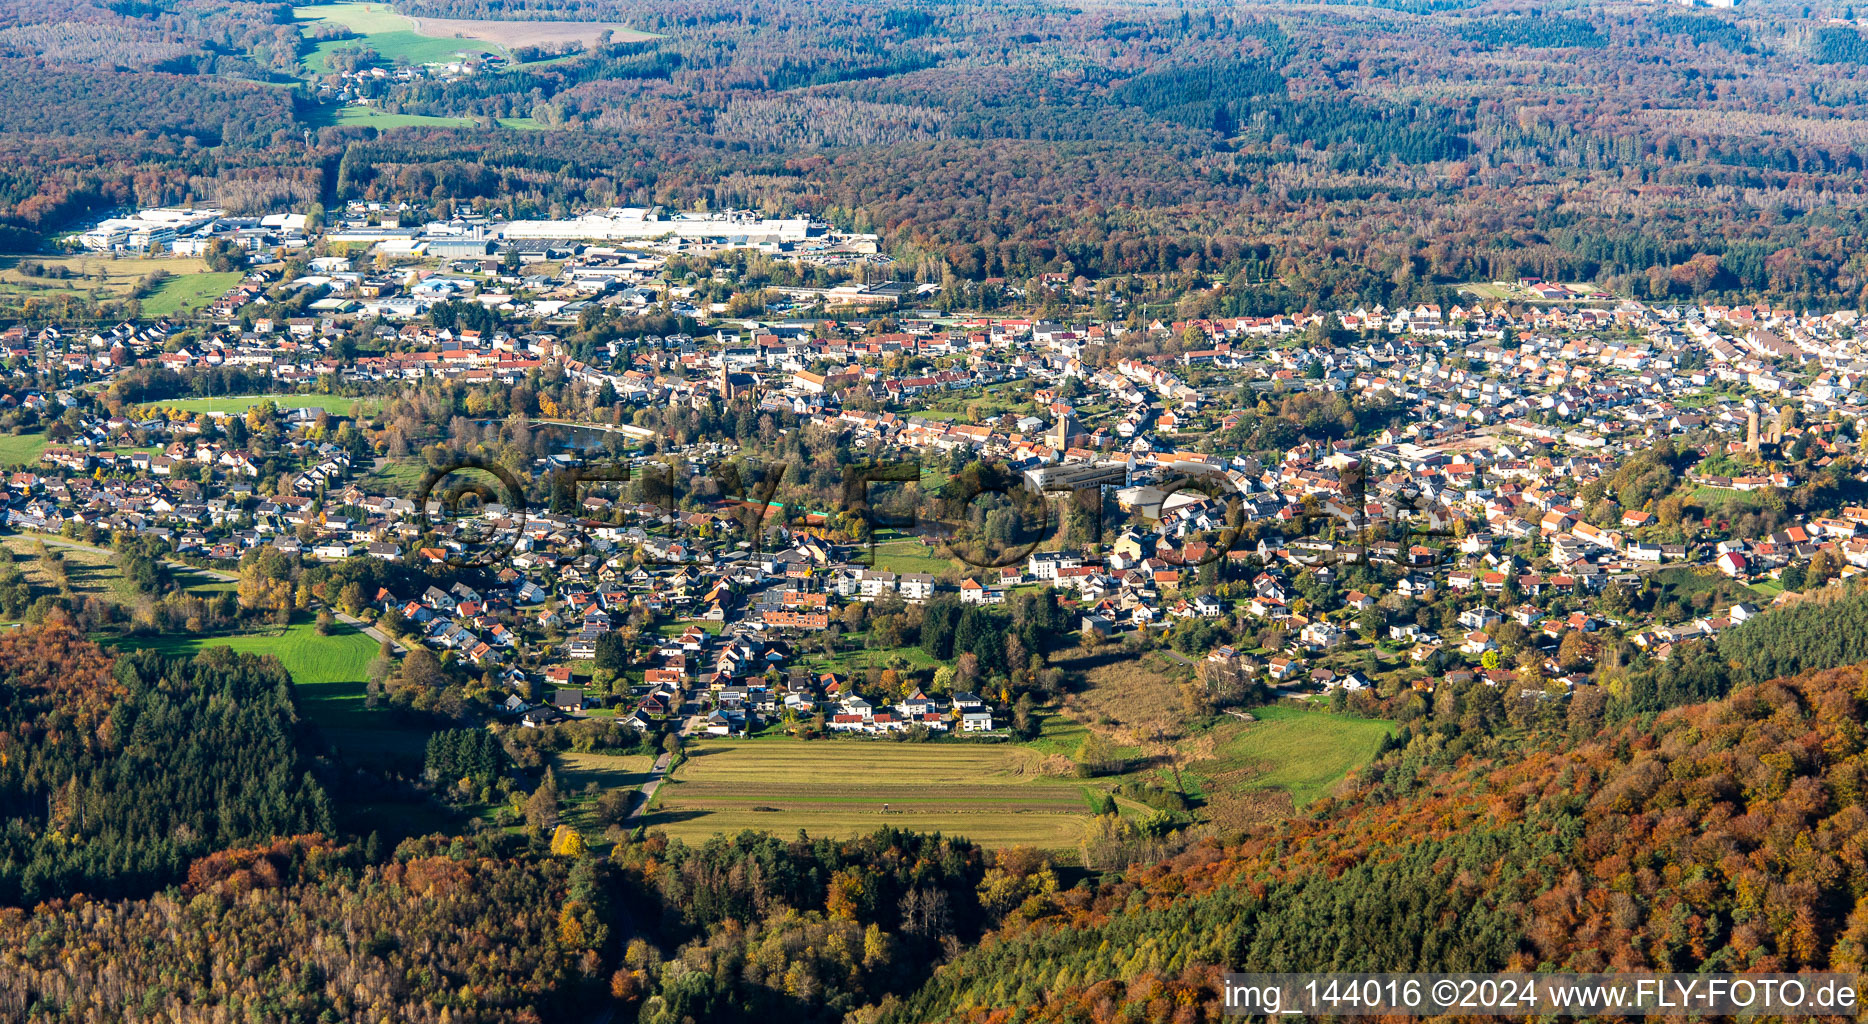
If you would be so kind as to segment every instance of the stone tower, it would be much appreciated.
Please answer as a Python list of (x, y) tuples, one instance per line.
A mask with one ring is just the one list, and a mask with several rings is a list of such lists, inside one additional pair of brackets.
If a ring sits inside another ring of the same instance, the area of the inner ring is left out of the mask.
[(1072, 446), (1084, 435), (1083, 429), (1071, 413), (1067, 412), (1057, 418), (1053, 433), (1049, 440), (1051, 447), (1060, 453)]

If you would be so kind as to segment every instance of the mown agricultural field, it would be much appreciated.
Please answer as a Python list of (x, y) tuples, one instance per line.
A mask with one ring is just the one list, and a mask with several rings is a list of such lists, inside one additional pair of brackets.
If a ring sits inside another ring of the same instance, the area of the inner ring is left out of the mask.
[(356, 35), (351, 38), (321, 41), (304, 62), (312, 72), (328, 72), (325, 57), (334, 50), (368, 45), (389, 62), (411, 64), (442, 63), (481, 53), (509, 53), (512, 48), (533, 47), (556, 49), (594, 46), (605, 35), (618, 43), (656, 38), (619, 24), (579, 21), (524, 20), (508, 21), (405, 17), (384, 3), (331, 3), (294, 7), (294, 18), (301, 23), (327, 22), (342, 25)]
[(413, 22), (393, 12), (387, 4), (336, 3), (297, 7), (293, 14), (300, 23), (325, 22), (341, 25), (356, 34), (351, 38), (321, 41), (305, 59), (306, 68), (318, 74), (330, 71), (326, 58), (335, 50), (365, 46), (376, 51), (387, 62), (414, 65), (451, 62), (465, 56), (502, 51), (499, 46), (471, 39), (435, 38), (415, 31)]
[(840, 739), (806, 742), (781, 739), (695, 742), (688, 759), (663, 786), (643, 824), (690, 842), (749, 829), (790, 836), (800, 829), (814, 836), (851, 837), (885, 826), (963, 836), (991, 847), (1026, 845), (1048, 850), (1075, 847), (1089, 812), (1083, 783), (1038, 774), (1038, 754), (1017, 747)]

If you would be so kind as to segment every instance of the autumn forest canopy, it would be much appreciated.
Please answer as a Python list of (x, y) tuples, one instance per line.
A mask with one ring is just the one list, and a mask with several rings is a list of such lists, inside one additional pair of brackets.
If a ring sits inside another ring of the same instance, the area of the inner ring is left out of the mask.
[[(1774, 297), (1795, 305), (1854, 306), (1863, 301), (1863, 37), (1841, 9), (1772, 5), (1694, 12), (1663, 4), (1578, 7), (1501, 3), (1155, 8), (779, 1), (749, 4), (563, 1), (403, 4), (401, 13), (456, 18), (604, 20), (647, 33), (461, 80), (385, 78), (369, 86), (376, 109), (416, 122), (393, 130), (335, 119), (320, 90), (333, 66), (307, 53), (341, 28), (303, 30), (286, 4), (115, 4), (36, 0), (0, 13), (0, 226), (24, 244), (116, 206), (208, 201), (245, 213), (369, 198), (546, 217), (615, 204), (733, 207), (808, 213), (880, 235), (901, 273), (927, 280), (1147, 277), (1195, 292), (1194, 311), (1243, 314), (1433, 299), (1452, 284), (1530, 277), (1595, 280), (1640, 299)], [(358, 41), (337, 60), (390, 62)], [(424, 127), (423, 118), (462, 118), (476, 127)]]
[[(332, 830), (326, 788), (344, 783), (295, 714), (295, 696), (276, 660), (212, 649), (192, 659), (104, 652), (57, 621), (0, 639), (0, 677), (9, 709), (0, 743), (5, 852), (0, 862), (0, 1010), (13, 1019), (257, 1019), (542, 1021), (619, 1001), (641, 1020), (985, 1021), (1014, 1006), (1041, 1020), (1218, 1019), (1217, 974), (1241, 963), (1272, 971), (1361, 970), (1781, 971), (1860, 968), (1868, 954), (1868, 915), (1856, 894), (1866, 882), (1868, 667), (1859, 629), (1823, 630), (1868, 619), (1868, 592), (1840, 586), (1734, 630), (1701, 656), (1643, 667), (1562, 703), (1509, 699), (1496, 687), (1448, 684), (1394, 717), (1403, 725), (1349, 785), (1294, 818), (1198, 840), (1168, 857), (1068, 883), (1046, 856), (886, 828), (853, 841), (746, 834), (692, 845), (640, 833), (599, 857), (573, 842), (496, 831), (383, 844)], [(429, 753), (456, 771), (480, 771), (475, 733), (439, 734)]]
[[(683, 636), (733, 627), (623, 600), (626, 641), (586, 599), (546, 610), (603, 636), (534, 695), (490, 729), (466, 699), (508, 692), (496, 660), (475, 677), (422, 642), (429, 590), (465, 618), (449, 587), (499, 576), (434, 568), (424, 539), (407, 556), (309, 562), (264, 545), (195, 598), (152, 599), (182, 571), (151, 544), (117, 552), (140, 612), (121, 650), (100, 646), (109, 617), (40, 595), (8, 555), (0, 586), (0, 1020), (542, 1024), (547, 1021), (1068, 1024), (1223, 1020), (1216, 986), (1226, 970), (1778, 972), (1868, 967), (1868, 585), (1823, 554), (1747, 592), (1772, 608), (1662, 654), (1562, 599), (1554, 668), (1594, 670), (1553, 693), (1507, 556), (1479, 665), (1519, 655), (1530, 689), (1455, 667), (1463, 598), (1367, 599), (1358, 631), (1438, 629), (1413, 684), (1290, 703), (1257, 681), (1215, 704), (1222, 668), (1253, 639), (1184, 608), (1154, 659), (1174, 671), (1147, 710), (1276, 732), (1295, 717), (1368, 738), (1359, 756), (1303, 800), (1277, 787), (1276, 812), (1190, 821), (1179, 760), (1149, 763), (1178, 788), (1112, 781), (1160, 737), (1110, 737), (1038, 706), (1142, 648), (1102, 639), (1093, 610), (1047, 590), (834, 604), (812, 630), (758, 632), (744, 679), (930, 684), (947, 698), (998, 692), (1004, 721), (940, 749), (1014, 755), (1086, 828), (1080, 851), (984, 842), (961, 809), (941, 832), (893, 826), (887, 806), (829, 839), (762, 801), (744, 812), (771, 825), (691, 842), (642, 824), (649, 776), (756, 745), (827, 748), (821, 714), (805, 736), (684, 745), (684, 712), (585, 706), (581, 679), (616, 697), (671, 670), (631, 660), (638, 639), (688, 672)], [(516, 43), (486, 72), (406, 75), (407, 53), (447, 53), (454, 41), (351, 28), (288, 3), (251, 0), (22, 0), (0, 6), (0, 258), (34, 289), (75, 273), (51, 253), (106, 214), (163, 205), (212, 204), (238, 217), (348, 210), (356, 218), (565, 218), (612, 205), (808, 216), (875, 238), (883, 258), (852, 271), (919, 285), (955, 319), (1022, 297), (1016, 316), (1167, 321), (1473, 301), (1460, 287), (1543, 278), (1653, 303), (1770, 303), (1799, 311), (1868, 308), (1868, 5), (1767, 0), (1731, 8), (1560, 0), (1347, 0), (1309, 4), (1000, 3), (987, 0), (400, 0), (407, 18), (617, 25), (580, 42)], [(723, 333), (718, 404), (689, 388), (622, 418), (621, 378), (577, 389), (556, 369), (344, 396), (350, 417), (318, 414), (309, 431), (362, 476), (424, 470), (476, 452), (518, 470), (562, 448), (545, 424), (603, 426), (607, 456), (733, 445), (786, 470), (784, 489), (747, 505), (831, 543), (875, 538), (830, 509), (872, 447), (804, 401), (759, 406), (730, 377)], [(1578, 489), (1574, 521), (1612, 525), (1630, 514), (1684, 537), (1688, 501), (1747, 541), (1860, 498), (1830, 421), (1778, 446), (1797, 482), (1756, 492), (1700, 485), (1759, 465), (1759, 442), (1693, 451), (1651, 431), (1641, 449)], [(842, 283), (828, 265), (745, 252), (667, 260), (694, 307), (663, 297), (624, 318), (596, 310), (542, 351), (561, 364), (702, 368), (690, 343), (731, 318), (763, 316), (769, 291)], [(1406, 436), (1412, 409), (1396, 396), (1354, 398), (1343, 364), (1307, 360), (1258, 394), (1227, 379), (1204, 453), (1258, 473), (1283, 451)], [(76, 428), (93, 402), (143, 436), (152, 407), (263, 394), (284, 378), (227, 361), (183, 375), (152, 358), (81, 389), (68, 378), (6, 403), (8, 424), (43, 414), (56, 447), (112, 445)], [(1085, 413), (1122, 416), (1084, 383), (1102, 371), (1211, 360), (1206, 333), (1174, 324), (1175, 342), (1139, 329), (1050, 386), (951, 399), (954, 422), (988, 408), (1028, 441)], [(1020, 522), (1010, 501), (1022, 483), (955, 447), (877, 504), (975, 521), (1002, 553)], [(277, 396), (210, 429), (278, 498), (295, 485)], [(1708, 565), (1687, 594), (1612, 585), (1592, 607), (1617, 621), (1638, 601), (1684, 621), (1740, 589)], [(414, 336), (521, 329), (472, 289), (422, 306)], [(378, 730), (281, 661), (301, 642), (329, 655)], [(1367, 577), (1368, 559), (1340, 579), (1304, 571), (1273, 605), (1326, 608)], [(242, 316), (303, 320), (318, 298), (283, 283)], [(906, 576), (955, 570), (912, 535), (888, 535)], [(318, 341), (341, 368), (401, 336), (367, 331)], [(235, 626), (280, 656), (188, 645)], [(697, 472), (684, 514), (740, 496)], [(366, 518), (313, 483), (322, 525)], [(1352, 336), (1330, 313), (1299, 336), (1322, 349)], [(829, 393), (851, 413), (880, 408), (850, 377)], [(245, 273), (222, 247), (204, 305)], [(1248, 586), (1192, 567), (1191, 540), (1177, 557), (1196, 586)], [(900, 418), (942, 415), (934, 380)], [(289, 274), (334, 250), (315, 230)], [(1287, 646), (1282, 625), (1254, 640), (1268, 657)], [(706, 800), (704, 770), (670, 787)], [(41, 545), (34, 571), (71, 580)], [(1062, 526), (1076, 544), (1090, 520), (1080, 508)]]

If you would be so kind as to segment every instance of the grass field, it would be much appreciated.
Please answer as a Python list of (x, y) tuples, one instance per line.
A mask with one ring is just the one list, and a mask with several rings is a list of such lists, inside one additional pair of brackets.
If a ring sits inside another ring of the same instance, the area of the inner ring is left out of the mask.
[(404, 459), (391, 459), (374, 468), (359, 481), (359, 485), (367, 491), (397, 497), (414, 498), (428, 469), (425, 463), (418, 459), (408, 458)]
[[(53, 552), (59, 556), (73, 597), (95, 596), (124, 604), (134, 603), (139, 594), (122, 573), (115, 553), (106, 549), (53, 538), (27, 534), (10, 534), (0, 538), (0, 542), (12, 555), (15, 564), (25, 576), (34, 596), (59, 593), (56, 571), (48, 562)], [(235, 584), (187, 567), (171, 566), (170, 570), (176, 582), (185, 589), (197, 592), (216, 592), (232, 590)], [(41, 558), (38, 552), (42, 542), (48, 558)]]
[(1039, 775), (1037, 754), (1012, 746), (900, 743), (846, 739), (806, 742), (775, 738), (746, 741), (698, 742), (690, 748), (690, 759), (665, 782), (644, 824), (690, 842), (749, 829), (789, 836), (801, 829), (814, 836), (850, 837), (886, 826), (964, 836), (990, 847), (1025, 845), (1052, 850), (1075, 847), (1089, 812), (1082, 783)]
[(349, 29), (357, 37), (319, 42), (304, 59), (307, 70), (321, 74), (330, 72), (325, 58), (335, 50), (368, 46), (389, 62), (414, 65), (451, 62), (463, 55), (504, 52), (502, 47), (475, 39), (438, 38), (418, 33), (411, 20), (395, 13), (388, 4), (336, 3), (295, 7), (294, 18), (301, 23), (333, 23)]
[(192, 314), (217, 299), (240, 281), (244, 275), (240, 271), (217, 272), (203, 271), (174, 277), (165, 281), (150, 295), (142, 300), (142, 312), (149, 317), (169, 317)]
[(799, 666), (811, 672), (833, 672), (841, 674), (850, 674), (866, 669), (871, 665), (886, 669), (891, 661), (898, 658), (907, 663), (909, 671), (937, 669), (944, 664), (917, 646), (872, 650), (840, 651), (832, 655), (817, 653), (804, 654), (796, 661)]
[(1728, 502), (1741, 506), (1752, 507), (1761, 506), (1763, 499), (1763, 491), (1748, 491), (1700, 485), (1691, 492), (1691, 501), (1699, 507), (1711, 510), (1722, 508)]
[(381, 407), (383, 399), (379, 397), (357, 397), (311, 394), (269, 394), (265, 395), (176, 399), (145, 403), (138, 407), (197, 413), (215, 411), (231, 413), (243, 413), (254, 405), (270, 400), (281, 408), (320, 408), (337, 415), (351, 415), (353, 408), (365, 416), (374, 415)]
[[(55, 558), (61, 562), (73, 596), (81, 597), (97, 596), (120, 602), (132, 600), (136, 591), (119, 569), (114, 553), (103, 549), (69, 546), (26, 535), (6, 535), (0, 542), (13, 556), (14, 563), (24, 574), (35, 596), (59, 593), (55, 569), (49, 562)], [(37, 552), (42, 543), (47, 556), (43, 558)]]
[(922, 573), (938, 575), (952, 571), (966, 571), (965, 564), (955, 559), (942, 557), (939, 546), (925, 546), (920, 539), (909, 537), (877, 542), (874, 549), (875, 569), (898, 573)]
[(1371, 760), (1382, 738), (1393, 731), (1392, 723), (1271, 705), (1251, 711), (1260, 721), (1244, 725), (1217, 749), (1223, 761), (1242, 762), (1259, 769), (1245, 784), (1246, 789), (1280, 789), (1289, 793), (1294, 803), (1300, 807), (1326, 793), (1354, 769)]
[(1458, 292), (1471, 295), (1489, 301), (1503, 301), (1511, 298), (1516, 290), (1515, 285), (1505, 284), (1496, 284), (1489, 282), (1473, 282), (1458, 286)]
[[(320, 124), (342, 126), (367, 126), (383, 130), (406, 127), (432, 127), (455, 128), (473, 127), (477, 122), (472, 118), (386, 112), (373, 107), (347, 105), (321, 108), (317, 118)], [(521, 131), (536, 131), (553, 130), (553, 126), (549, 126), (530, 117), (508, 117), (496, 119), (501, 127)]]
[(617, 23), (578, 21), (527, 20), (521, 21), (423, 18), (412, 18), (414, 30), (425, 36), (440, 38), (461, 38), (482, 40), (504, 47), (536, 47), (556, 49), (572, 44), (594, 46), (606, 31), (614, 42), (634, 42), (657, 38), (651, 34), (637, 31)]
[(1183, 736), (1184, 717), (1178, 684), (1185, 670), (1162, 654), (1131, 655), (1109, 647), (1093, 653), (1074, 647), (1054, 655), (1051, 662), (1082, 681), (1080, 689), (1067, 695), (1062, 705), (1065, 715), (1096, 727), (1121, 746), (1177, 741)]
[(475, 123), (472, 118), (384, 112), (376, 107), (345, 105), (336, 107), (323, 108), (319, 121), (323, 125), (346, 126), (366, 126), (384, 130), (406, 127), (472, 127)]
[(677, 637), (685, 634), (691, 628), (698, 627), (701, 631), (714, 635), (720, 634), (724, 627), (722, 623), (685, 619), (659, 624), (654, 628), (658, 634), (665, 637)]
[(411, 20), (395, 13), (390, 3), (332, 3), (294, 7), (293, 14), (296, 21), (325, 21), (337, 23), (360, 35), (369, 35), (411, 30)]
[(1209, 804), (1200, 814), (1230, 818), (1245, 804), (1260, 812), (1271, 791), (1287, 793), (1293, 805), (1302, 806), (1328, 791), (1355, 768), (1367, 762), (1392, 724), (1337, 715), (1307, 713), (1285, 704), (1250, 709), (1258, 721), (1247, 723), (1224, 717), (1217, 724), (1189, 722), (1182, 708), (1179, 683), (1193, 671), (1158, 651), (1138, 655), (1107, 649), (1092, 653), (1079, 648), (1058, 653), (1051, 660), (1077, 683), (1061, 704), (1062, 713), (1045, 719), (1040, 737), (1026, 747), (1055, 761), (1072, 755), (1088, 730), (1098, 732), (1114, 745), (1116, 754), (1135, 766), (1125, 779), (1152, 782), (1202, 795)]
[(1701, 593), (1710, 593), (1714, 608), (1721, 608), (1737, 602), (1752, 599), (1747, 587), (1715, 571), (1699, 571), (1689, 566), (1670, 566), (1650, 573), (1648, 579), (1656, 589), (1656, 603), (1677, 599), (1688, 602)]
[(553, 769), (564, 801), (563, 818), (569, 824), (594, 838), (603, 828), (594, 815), (595, 794), (586, 795), (587, 788), (594, 785), (598, 791), (620, 788), (637, 789), (646, 781), (653, 766), (654, 757), (649, 755), (627, 755), (568, 751), (553, 757)]
[(933, 398), (923, 409), (913, 410), (908, 414), (949, 422), (978, 423), (1007, 414), (1027, 415), (1035, 413), (1030, 382), (1024, 381), (1010, 381), (955, 393), (945, 393)]
[(364, 708), (368, 667), (377, 650), (377, 643), (354, 627), (339, 623), (331, 636), (320, 636), (309, 617), (280, 630), (223, 636), (194, 636), (124, 637), (110, 642), (127, 649), (154, 649), (166, 655), (191, 655), (209, 646), (226, 646), (239, 653), (277, 655), (293, 679), (303, 714), (320, 727), (349, 730), (379, 728), (386, 724), (382, 715)]
[[(1488, 301), (1557, 301), (1537, 298), (1529, 290), (1514, 283), (1472, 282), (1458, 286), (1458, 292)], [(1580, 299), (1588, 301), (1600, 301), (1613, 297), (1593, 284), (1580, 282), (1557, 282), (1577, 294)]]
[(396, 13), (388, 3), (329, 3), (294, 7), (294, 18), (301, 23), (330, 23), (344, 26), (355, 34), (355, 38), (321, 41), (305, 59), (306, 68), (315, 73), (328, 73), (325, 57), (334, 50), (368, 45), (389, 62), (413, 65), (450, 62), (464, 55), (491, 53), (509, 55), (512, 47), (560, 48), (573, 45), (594, 45), (605, 31), (618, 43), (656, 38), (613, 23), (534, 20), (511, 21), (411, 18)]
[(561, 793), (581, 793), (585, 786), (594, 783), (600, 788), (611, 788), (623, 786), (638, 786), (646, 781), (655, 759), (649, 755), (635, 755), (575, 752), (567, 751), (554, 756), (554, 766)]
[[(157, 270), (172, 275), (142, 300), (145, 316), (167, 316), (199, 309), (241, 280), (239, 272), (209, 272), (204, 261), (195, 257), (113, 257), (96, 254), (64, 257), (8, 255), (0, 257), (0, 296), (8, 299), (49, 298), (71, 295), (119, 299), (130, 297), (144, 278)], [(20, 264), (27, 261), (69, 271), (72, 276), (64, 278), (27, 275), (20, 270)]]
[(36, 464), (42, 452), (49, 445), (49, 440), (43, 432), (0, 435), (0, 465), (9, 466), (26, 466)]

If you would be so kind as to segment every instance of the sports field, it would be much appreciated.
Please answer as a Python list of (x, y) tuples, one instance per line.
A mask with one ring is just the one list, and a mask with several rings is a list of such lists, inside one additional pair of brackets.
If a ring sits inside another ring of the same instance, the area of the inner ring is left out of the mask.
[(801, 829), (814, 836), (850, 837), (885, 826), (963, 836), (990, 847), (1027, 845), (1043, 849), (1075, 848), (1089, 814), (1083, 783), (1037, 774), (1038, 755), (1012, 746), (902, 743), (841, 738), (808, 742), (783, 739), (695, 742), (688, 761), (663, 785), (643, 823), (690, 842), (749, 829), (789, 836)]

